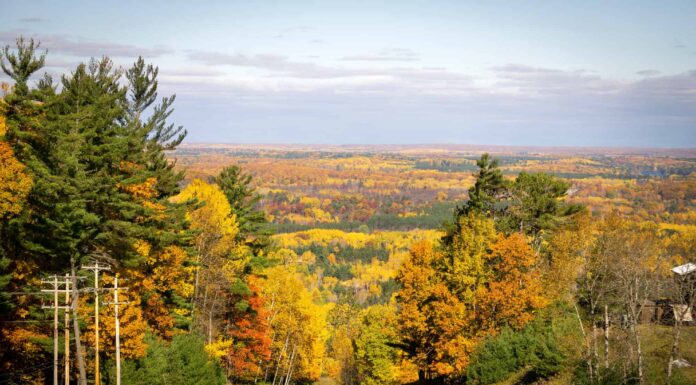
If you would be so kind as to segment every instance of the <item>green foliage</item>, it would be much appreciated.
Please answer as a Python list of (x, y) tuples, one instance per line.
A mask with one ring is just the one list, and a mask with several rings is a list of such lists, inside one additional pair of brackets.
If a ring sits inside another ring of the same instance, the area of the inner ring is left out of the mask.
[(568, 204), (563, 201), (571, 185), (566, 181), (545, 173), (528, 174), (523, 172), (518, 175), (514, 182), (510, 185), (509, 192), (510, 198), (502, 216), (497, 224), (499, 230), (509, 233), (517, 231), (523, 232), (529, 235), (536, 236), (546, 231), (555, 229), (566, 221), (572, 215), (582, 210), (582, 206)]
[(250, 235), (253, 239), (250, 244), (256, 251), (268, 245), (268, 236), (272, 234), (269, 230), (265, 213), (257, 207), (261, 197), (256, 191), (252, 183), (253, 179), (251, 175), (243, 173), (242, 169), (237, 165), (232, 165), (223, 169), (220, 173), (214, 180), (217, 185), (222, 189), (238, 221), (240, 230), (239, 237), (246, 240)]
[(469, 201), (457, 210), (454, 223), (445, 223), (445, 228), (448, 234), (444, 239), (445, 244), (449, 244), (451, 235), (459, 230), (459, 218), (467, 215), (472, 212), (478, 212), (495, 218), (497, 230), (506, 234), (521, 232), (533, 237), (535, 247), (539, 248), (543, 236), (568, 222), (573, 215), (585, 209), (582, 205), (568, 204), (564, 200), (570, 187), (569, 182), (549, 174), (543, 173), (529, 173), (521, 172), (514, 181), (505, 181), (496, 159), (491, 160), (488, 154), (483, 154), (481, 159), (476, 162), (480, 170), (475, 174), (476, 182), (469, 190)]
[[(28, 93), (27, 81), (31, 75), (40, 69), (44, 66), (46, 53), (45, 52), (37, 57), (36, 52), (41, 43), (35, 42), (32, 38), (27, 41), (22, 37), (20, 37), (16, 40), (17, 52), (15, 53), (11, 52), (9, 45), (4, 47), (0, 55), (0, 66), (5, 74), (15, 81), (15, 88), (17, 93), (22, 95)], [(7, 65), (4, 61), (7, 60)]]
[(363, 316), (361, 325), (354, 343), (356, 365), (358, 373), (359, 383), (369, 385), (383, 385), (394, 384), (396, 380), (394, 370), (394, 365), (398, 356), (397, 349), (391, 346), (396, 338), (393, 325), (394, 319), (393, 310), (384, 305), (368, 307)]
[[(141, 359), (125, 361), (122, 367), (122, 385), (225, 385), (225, 378), (222, 368), (208, 356), (204, 349), (203, 338), (193, 333), (174, 336), (170, 345), (150, 335), (147, 341), (149, 345), (147, 356)], [(109, 383), (116, 383), (112, 378)]]
[[(151, 107), (156, 97), (156, 70), (139, 59), (127, 73), (127, 83), (122, 80), (122, 71), (114, 67), (111, 59), (104, 58), (78, 65), (72, 73), (62, 76), (60, 92), (56, 92), (50, 78), (42, 79), (39, 88), (7, 95), (7, 141), (13, 144), (18, 159), (26, 165), (35, 182), (27, 200), (25, 213), (16, 220), (9, 235), (18, 242), (16, 254), (28, 252), (44, 271), (60, 271), (71, 265), (77, 265), (89, 255), (104, 255), (126, 265), (136, 264), (138, 257), (132, 247), (136, 240), (146, 240), (156, 247), (162, 247), (182, 240), (183, 210), (168, 201), (181, 177), (166, 160), (164, 151), (172, 148), (180, 142), (185, 132), (166, 123), (173, 98), (166, 98), (159, 104)], [(19, 39), (16, 57), (5, 47), (3, 67), (19, 83), (41, 68), (43, 56), (33, 59), (37, 45)], [(135, 187), (154, 180), (154, 194), (148, 192), (134, 193)], [(161, 207), (167, 215), (162, 215), (153, 207)], [(150, 115), (146, 120), (140, 115), (146, 112)]]
[(493, 214), (494, 206), (500, 195), (505, 191), (506, 185), (502, 172), (498, 167), (498, 161), (495, 159), (491, 159), (488, 153), (484, 153), (477, 162), (478, 170), (476, 174), (476, 182), (469, 190), (469, 200), (463, 209), (467, 212), (473, 210)]
[[(636, 385), (640, 383), (637, 374), (637, 369), (634, 367), (627, 368), (625, 371), (623, 368), (611, 368), (607, 369), (603, 368), (599, 368), (598, 379), (591, 381), (588, 375), (587, 367), (585, 363), (579, 363), (576, 367), (573, 373), (573, 385)], [(678, 381), (673, 384), (676, 385), (682, 385)], [(683, 384), (688, 384), (688, 382), (683, 382)]]
[(503, 329), (500, 334), (489, 338), (480, 345), (472, 356), (467, 372), (467, 383), (478, 384), (491, 384), (506, 379), (514, 373), (523, 368), (527, 371), (526, 378), (546, 378), (558, 372), (564, 363), (564, 356), (556, 335), (551, 325), (540, 320), (536, 320), (520, 331), (516, 332), (508, 328)]

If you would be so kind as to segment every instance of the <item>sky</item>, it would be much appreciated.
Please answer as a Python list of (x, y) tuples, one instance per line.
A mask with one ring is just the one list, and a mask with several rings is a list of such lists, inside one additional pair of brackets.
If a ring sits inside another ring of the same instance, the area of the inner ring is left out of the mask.
[(160, 96), (177, 94), (173, 121), (188, 129), (187, 143), (422, 144), (446, 143), (519, 145), (696, 147), (696, 1), (449, 1), (441, 0), (419, 1), (174, 1), (18, 1), (0, 0), (0, 44), (10, 44), (20, 35), (37, 38), (48, 51), (46, 72), (56, 75), (67, 72), (79, 62), (106, 55), (125, 68), (140, 55), (160, 68)]

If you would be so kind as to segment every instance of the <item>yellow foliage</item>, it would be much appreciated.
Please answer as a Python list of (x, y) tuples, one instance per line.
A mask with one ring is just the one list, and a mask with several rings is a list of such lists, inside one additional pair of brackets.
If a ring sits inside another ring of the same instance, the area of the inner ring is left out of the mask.
[[(147, 348), (144, 340), (147, 323), (143, 317), (140, 296), (134, 291), (119, 290), (119, 302), (128, 302), (119, 306), (121, 353), (123, 358), (135, 358), (145, 356)], [(113, 291), (107, 291), (100, 296), (99, 325), (100, 349), (111, 357), (115, 355), (115, 339), (114, 306), (106, 303), (114, 300)], [(91, 296), (82, 295), (78, 308), (78, 313), (85, 318), (93, 316), (94, 309)], [(93, 344), (95, 333), (95, 324), (91, 321), (82, 335), (84, 341), (89, 344)], [(104, 287), (113, 287), (113, 276), (104, 276), (100, 285)]]
[(217, 341), (205, 345), (205, 351), (212, 357), (219, 360), (224, 357), (228, 355), (233, 344), (233, 339), (227, 339), (219, 337)]
[(200, 253), (221, 255), (229, 253), (235, 247), (235, 238), (239, 231), (236, 218), (223, 191), (216, 185), (209, 184), (197, 178), (191, 182), (182, 192), (171, 200), (175, 202), (183, 202), (194, 200), (200, 203), (199, 207), (187, 213), (187, 219), (191, 221), (191, 227), (200, 232), (196, 242)]
[(320, 378), (325, 351), (325, 343), (328, 337), (326, 319), (330, 305), (319, 305), (315, 303), (314, 296), (306, 288), (300, 275), (286, 266), (278, 266), (265, 270), (267, 280), (263, 286), (264, 296), (270, 300), (266, 302), (275, 339), (271, 347), (274, 356), (283, 355), (287, 358), (292, 350), (296, 351), (295, 359), (297, 372), (295, 378), (313, 382)]
[(118, 185), (124, 191), (139, 199), (145, 199), (153, 197), (156, 193), (155, 187), (157, 183), (157, 178), (151, 177), (141, 183), (125, 185)]
[(14, 152), (7, 142), (0, 140), (0, 220), (4, 220), (19, 213), (32, 185), (32, 180), (30, 176), (25, 173), (25, 166), (14, 157)]

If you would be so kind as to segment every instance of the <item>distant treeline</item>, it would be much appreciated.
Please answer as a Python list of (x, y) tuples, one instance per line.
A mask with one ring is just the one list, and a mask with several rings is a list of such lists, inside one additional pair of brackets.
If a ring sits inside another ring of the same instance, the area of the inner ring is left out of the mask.
[(333, 229), (351, 232), (368, 232), (378, 230), (400, 230), (423, 229), (434, 229), (441, 228), (444, 223), (452, 219), (454, 211), (459, 202), (436, 202), (423, 212), (414, 216), (401, 216), (396, 214), (380, 213), (374, 215), (364, 222), (357, 221), (339, 222), (320, 222), (310, 225), (291, 223), (273, 223), (269, 225), (277, 233), (287, 233), (312, 229), (312, 228)]

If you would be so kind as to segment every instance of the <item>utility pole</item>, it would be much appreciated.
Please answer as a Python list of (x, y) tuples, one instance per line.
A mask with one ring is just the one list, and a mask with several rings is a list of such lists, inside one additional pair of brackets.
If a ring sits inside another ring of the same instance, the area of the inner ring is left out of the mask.
[(100, 385), (99, 345), (99, 280), (99, 271), (106, 271), (110, 270), (110, 266), (99, 262), (100, 261), (94, 261), (92, 266), (82, 266), (82, 269), (87, 270), (92, 270), (94, 273), (94, 281), (95, 303), (95, 385)]
[(53, 293), (53, 304), (48, 306), (41, 306), (45, 309), (54, 309), (54, 320), (53, 324), (54, 332), (54, 347), (53, 351), (54, 355), (53, 365), (54, 379), (53, 381), (54, 385), (58, 385), (58, 309), (69, 309), (64, 306), (59, 306), (58, 299), (59, 286), (67, 283), (63, 281), (58, 281), (58, 275), (54, 275), (50, 277), (50, 279), (42, 280), (42, 284), (48, 284), (53, 287), (50, 289), (42, 289), (41, 292)]
[(114, 278), (114, 285), (113, 289), (114, 295), (114, 301), (106, 304), (114, 304), (115, 328), (115, 338), (116, 360), (116, 385), (121, 385), (121, 378), (120, 345), (120, 330), (119, 309), (119, 305), (126, 304), (129, 302), (127, 301), (123, 302), (119, 302), (119, 298), (118, 296), (119, 290), (128, 290), (128, 288), (118, 288), (118, 274)]
[(65, 385), (69, 385), (70, 379), (70, 334), (69, 330), (70, 324), (69, 325), (70, 318), (68, 309), (70, 308), (70, 275), (66, 273), (65, 278), (65, 312), (65, 341), (64, 345), (65, 353), (64, 352), (65, 360)]

